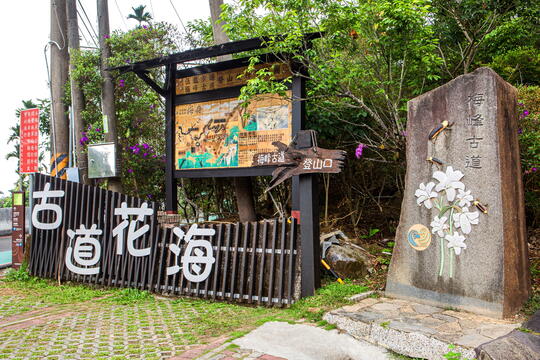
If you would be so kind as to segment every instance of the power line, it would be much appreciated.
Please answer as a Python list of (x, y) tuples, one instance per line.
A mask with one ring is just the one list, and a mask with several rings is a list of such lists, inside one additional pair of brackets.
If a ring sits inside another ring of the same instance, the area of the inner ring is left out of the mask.
[(92, 40), (96, 46), (98, 46), (96, 40), (97, 40), (90, 31), (87, 25), (85, 20), (84, 19), (81, 15), (79, 11), (77, 9), (77, 13), (87, 32)]
[(188, 33), (188, 32), (185, 27), (175, 7), (172, 1), (173, 0), (169, 0), (174, 10), (174, 11), (176, 14), (185, 32)]
[(117, 2), (117, 0), (114, 0), (116, 7), (119, 13), (123, 23), (126, 30), (128, 30), (128, 27), (125, 21), (125, 19), (123, 15)]
[(91, 28), (97, 40), (98, 36), (92, 24), (92, 23), (89, 18), (80, 0), (78, 0), (78, 2), (85, 16), (88, 21), (89, 25)]
[(153, 6), (152, 0), (149, 0), (152, 11), (153, 17), (154, 15), (154, 21), (155, 19), (155, 12)]

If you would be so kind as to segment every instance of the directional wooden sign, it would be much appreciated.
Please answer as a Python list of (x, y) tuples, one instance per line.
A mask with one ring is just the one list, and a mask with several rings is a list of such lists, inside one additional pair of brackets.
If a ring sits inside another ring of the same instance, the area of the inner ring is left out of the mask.
[[(276, 147), (278, 151), (268, 155), (272, 159), (277, 159), (277, 162), (270, 161), (267, 165), (280, 165), (272, 173), (273, 177), (266, 191), (270, 190), (291, 177), (303, 174), (318, 173), (339, 173), (343, 167), (346, 155), (346, 151), (325, 149), (315, 146), (304, 149), (295, 149), (293, 146), (294, 142), (288, 146), (279, 141), (271, 143)], [(261, 166), (260, 155), (253, 156), (253, 166)]]

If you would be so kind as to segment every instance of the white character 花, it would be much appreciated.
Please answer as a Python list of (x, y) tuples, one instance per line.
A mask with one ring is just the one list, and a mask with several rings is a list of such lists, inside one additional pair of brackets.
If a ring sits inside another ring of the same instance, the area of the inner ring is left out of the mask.
[[(117, 254), (122, 256), (124, 249), (124, 239), (125, 229), (128, 228), (127, 241), (127, 248), (129, 253), (133, 256), (146, 256), (150, 254), (151, 247), (141, 249), (135, 248), (134, 244), (135, 240), (147, 233), (150, 227), (148, 224), (147, 224), (136, 230), (137, 222), (142, 222), (145, 216), (152, 216), (155, 209), (149, 208), (146, 202), (142, 204), (140, 208), (128, 208), (126, 202), (122, 202), (121, 207), (114, 209), (114, 214), (121, 216), (123, 221), (113, 229), (113, 237), (117, 237)], [(128, 220), (130, 215), (137, 216), (135, 219)]]
[[(98, 236), (102, 234), (102, 230), (97, 228), (97, 224), (93, 224), (89, 229), (85, 229), (85, 225), (81, 225), (80, 228), (74, 231), (70, 229), (67, 230), (67, 234), (70, 239), (69, 245), (66, 251), (65, 263), (68, 269), (74, 273), (84, 275), (94, 275), (99, 273), (100, 267), (94, 267), (99, 261), (101, 257), (101, 245), (99, 241), (91, 236)], [(75, 261), (76, 265), (72, 262), (72, 256)]]

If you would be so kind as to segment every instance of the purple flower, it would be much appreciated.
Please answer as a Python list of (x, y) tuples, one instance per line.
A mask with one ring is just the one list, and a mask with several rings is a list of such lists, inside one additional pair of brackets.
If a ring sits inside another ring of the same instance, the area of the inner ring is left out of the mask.
[(150, 146), (146, 143), (145, 143), (142, 145), (144, 149), (149, 149)]
[(519, 128), (518, 130), (518, 134), (522, 134), (523, 132), (522, 128)]
[(151, 104), (150, 107), (150, 109), (154, 109), (155, 108), (155, 104)]
[(148, 155), (149, 154), (145, 152), (144, 154), (143, 152), (143, 157), (147, 157)]
[(525, 105), (521, 102), (518, 102), (517, 105), (522, 107), (523, 106)]
[(91, 130), (92, 128), (92, 126), (90, 125), (88, 125), (87, 130)]
[(133, 169), (128, 169), (128, 171), (127, 169), (128, 173), (133, 173)]
[(89, 140), (89, 138), (85, 136), (83, 136), (79, 141), (81, 145), (85, 145)]
[(533, 172), (536, 172), (538, 170), (536, 169), (538, 168), (535, 167), (531, 168), (532, 173)]
[(119, 85), (120, 87), (124, 87), (125, 85), (125, 81), (124, 79), (120, 79), (119, 81)]
[(81, 134), (84, 138), (87, 134), (86, 132), (82, 131)]
[(100, 132), (102, 130), (100, 128), (96, 128), (95, 130), (96, 132)]
[(524, 110), (523, 113), (523, 117), (525, 117), (529, 115), (529, 111), (528, 110)]
[(145, 25), (141, 26), (144, 28), (142, 29), (147, 29), (149, 28)]
[(152, 155), (153, 158), (157, 158), (157, 155), (153, 154), (155, 155)]
[(105, 35), (103, 36), (105, 39), (109, 39), (111, 37), (109, 35)]
[(402, 136), (406, 137), (407, 135), (407, 131), (402, 131), (401, 134)]
[(356, 149), (355, 151), (355, 155), (357, 159), (360, 159), (363, 153), (363, 149), (367, 146), (361, 143), (360, 143)]
[(140, 148), (136, 147), (137, 148), (133, 149), (133, 153), (138, 154), (139, 154), (140, 150)]

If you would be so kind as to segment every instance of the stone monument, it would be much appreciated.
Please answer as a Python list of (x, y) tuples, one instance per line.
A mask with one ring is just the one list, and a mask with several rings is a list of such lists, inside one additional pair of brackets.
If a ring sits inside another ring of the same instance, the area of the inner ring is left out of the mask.
[(411, 100), (408, 105), (407, 144), (407, 172), (400, 221), (396, 235), (396, 244), (389, 271), (386, 290), (388, 296), (413, 300), (441, 307), (460, 309), (499, 318), (507, 317), (518, 311), (529, 295), (530, 279), (527, 249), (523, 190), (518, 139), (517, 90), (488, 68), (481, 68), (469, 74), (463, 75), (438, 88)]

